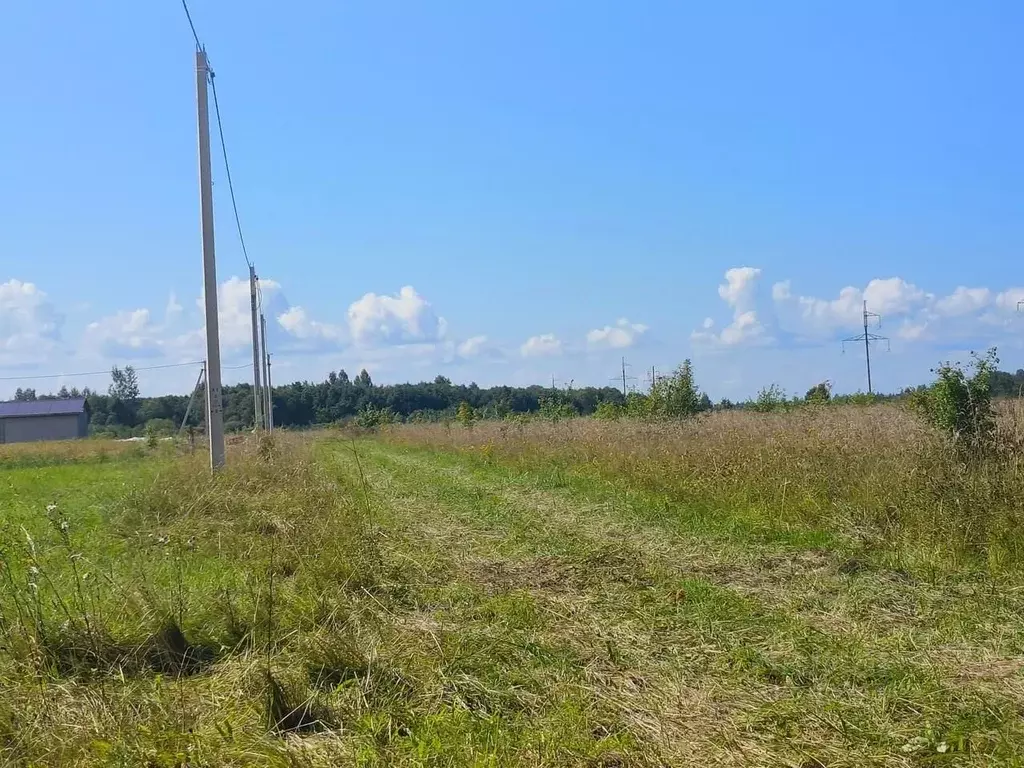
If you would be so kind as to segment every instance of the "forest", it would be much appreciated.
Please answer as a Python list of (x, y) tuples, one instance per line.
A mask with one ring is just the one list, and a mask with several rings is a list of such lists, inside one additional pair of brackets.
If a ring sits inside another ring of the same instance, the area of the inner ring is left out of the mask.
[[(343, 369), (316, 383), (304, 381), (273, 387), (273, 413), (276, 426), (299, 428), (340, 422), (367, 414), (384, 414), (391, 420), (437, 421), (453, 417), (462, 403), (467, 403), (482, 418), (500, 418), (510, 414), (538, 412), (544, 402), (555, 401), (581, 415), (592, 414), (602, 402), (623, 403), (622, 392), (613, 387), (554, 390), (540, 386), (520, 387), (501, 386), (482, 388), (475, 384), (454, 384), (442, 375), (429, 382), (377, 385), (365, 369), (352, 379)], [(169, 433), (179, 428), (184, 422), (190, 399), (187, 395), (140, 396), (135, 371), (128, 367), (112, 369), (111, 383), (106, 393), (65, 386), (55, 393), (37, 395), (34, 389), (17, 389), (15, 400), (27, 400), (85, 396), (90, 417), (90, 430), (93, 434), (124, 436), (150, 431)], [(253, 388), (249, 383), (223, 387), (225, 430), (232, 431), (251, 429), (254, 422)], [(198, 428), (203, 422), (204, 393), (201, 387), (194, 396), (187, 423)]]
[[(273, 387), (273, 409), (275, 425), (295, 429), (360, 419), (370, 427), (382, 421), (441, 421), (455, 419), (461, 405), (466, 404), (477, 418), (503, 418), (510, 415), (537, 413), (543, 409), (563, 415), (584, 416), (625, 408), (644, 395), (631, 393), (627, 398), (615, 386), (556, 389), (537, 385), (526, 387), (497, 386), (483, 389), (476, 384), (455, 384), (440, 374), (431, 382), (377, 385), (365, 369), (352, 379), (343, 369), (317, 383), (304, 381)], [(19, 388), (15, 393), (16, 401), (85, 396), (92, 434), (121, 437), (151, 433), (170, 434), (185, 426), (202, 427), (204, 394), (201, 387), (195, 394), (189, 409), (189, 395), (140, 396), (136, 374), (131, 366), (111, 369), (111, 382), (106, 393), (66, 386), (54, 393), (38, 394), (32, 388)], [(829, 398), (842, 402), (861, 402), (863, 394), (832, 396), (828, 381), (814, 386), (804, 395), (788, 396), (774, 384), (761, 390), (758, 397), (737, 404), (724, 399), (713, 405), (708, 395), (699, 393), (692, 381), (692, 371), (686, 367), (696, 399), (692, 410), (743, 408), (762, 410)], [(245, 383), (223, 387), (225, 429), (232, 432), (252, 429), (254, 421), (253, 387)], [(993, 371), (990, 378), (991, 395), (998, 398), (1019, 397), (1024, 393), (1024, 368), (1015, 372)], [(874, 400), (897, 398), (925, 388), (922, 384), (890, 395), (875, 395)]]

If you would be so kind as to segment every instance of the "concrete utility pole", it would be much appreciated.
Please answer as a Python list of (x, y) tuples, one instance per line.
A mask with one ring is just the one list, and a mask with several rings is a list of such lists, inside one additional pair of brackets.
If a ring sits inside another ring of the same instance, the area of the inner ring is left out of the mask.
[(268, 351), (267, 356), (266, 380), (267, 384), (266, 388), (267, 396), (267, 425), (268, 431), (272, 432), (274, 426), (273, 407), (271, 377), (271, 355)]
[(621, 362), (622, 388), (623, 396), (626, 397), (627, 395), (627, 380), (626, 365), (626, 361), (624, 357), (622, 357)]
[(866, 299), (863, 303), (863, 333), (843, 340), (843, 347), (847, 343), (863, 342), (865, 351), (867, 378), (867, 387), (869, 396), (873, 393), (871, 373), (870, 350), (870, 344), (874, 341), (885, 341), (888, 346), (890, 340), (886, 337), (870, 333), (869, 330), (869, 321), (873, 318), (877, 319), (880, 327), (881, 316), (875, 313), (868, 312)]
[(263, 413), (263, 394), (261, 386), (260, 326), (258, 321), (257, 300), (257, 288), (255, 268), (250, 265), (249, 269), (251, 314), (254, 378), (254, 427), (258, 430), (264, 428)]
[(270, 382), (269, 360), (270, 356), (267, 344), (267, 337), (265, 316), (261, 313), (259, 318), (262, 343), (262, 353), (263, 377), (266, 383), (266, 387), (264, 387), (264, 399), (263, 406), (266, 419), (266, 427), (268, 431), (272, 431), (273, 427), (272, 400), (272, 394)]
[(203, 253), (207, 359), (206, 364), (207, 429), (209, 442), (211, 469), (215, 470), (224, 466), (225, 460), (221, 367), (219, 339), (218, 298), (216, 269), (208, 101), (207, 95), (209, 68), (204, 49), (196, 50), (196, 70), (199, 171), (201, 210), (202, 247)]

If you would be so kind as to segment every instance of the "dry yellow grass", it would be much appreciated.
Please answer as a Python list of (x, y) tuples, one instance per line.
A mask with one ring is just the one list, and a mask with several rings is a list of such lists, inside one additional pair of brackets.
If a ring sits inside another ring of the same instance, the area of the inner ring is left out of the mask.
[(685, 422), (607, 421), (580, 419), (551, 422), (483, 422), (469, 429), (442, 425), (405, 425), (393, 429), (389, 438), (399, 442), (463, 450), (505, 462), (615, 478), (622, 486), (661, 496), (668, 502), (730, 510), (733, 516), (775, 526), (798, 525), (825, 529), (939, 567), (958, 564), (962, 558), (988, 557), (995, 568), (1020, 563), (1024, 555), (1024, 497), (1017, 492), (1021, 479), (1020, 458), (1024, 453), (1024, 405), (1014, 402), (1001, 405), (999, 420), (1000, 442), (1005, 448), (996, 459), (971, 466), (960, 460), (936, 432), (899, 405), (820, 407), (768, 414), (739, 411), (718, 412)]

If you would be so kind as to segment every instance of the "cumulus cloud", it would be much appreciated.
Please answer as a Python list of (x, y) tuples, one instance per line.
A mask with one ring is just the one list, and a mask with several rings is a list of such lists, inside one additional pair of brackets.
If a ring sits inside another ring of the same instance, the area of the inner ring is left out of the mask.
[(754, 291), (757, 282), (762, 272), (759, 268), (748, 267), (747, 266), (728, 269), (725, 274), (726, 282), (718, 287), (719, 296), (731, 307), (747, 307), (753, 303)]
[(959, 286), (946, 296), (931, 293), (900, 277), (872, 279), (863, 289), (852, 286), (843, 287), (834, 299), (792, 294), (788, 281), (777, 283), (773, 290), (777, 315), (782, 328), (802, 338), (825, 340), (860, 329), (865, 300), (869, 311), (881, 315), (889, 327), (894, 328), (893, 337), (909, 342), (960, 341), (974, 343), (997, 343), (1024, 319), (1017, 312), (1017, 302), (1024, 299), (1024, 288), (1011, 288), (998, 292), (990, 288)]
[(277, 316), (278, 323), (287, 333), (299, 340), (319, 340), (335, 342), (341, 340), (343, 336), (342, 328), (331, 324), (318, 321), (311, 318), (305, 309), (299, 306), (289, 308)]
[(935, 303), (935, 311), (939, 314), (945, 316), (960, 316), (973, 313), (990, 305), (993, 300), (993, 293), (987, 288), (968, 288), (960, 285), (949, 295), (938, 299)]
[[(218, 320), (221, 346), (229, 350), (241, 348), (252, 344), (252, 329), (249, 280), (233, 276), (220, 284), (218, 291)], [(264, 308), (280, 295), (281, 287), (276, 281), (260, 278), (260, 284)], [(204, 311), (204, 300), (202, 294), (197, 301), (200, 311)]]
[(589, 331), (586, 336), (587, 341), (590, 346), (620, 349), (632, 346), (648, 329), (646, 325), (638, 323), (631, 323), (627, 318), (620, 318), (615, 325)]
[(59, 340), (63, 317), (48, 299), (46, 294), (33, 283), (12, 279), (0, 285), (0, 359), (9, 364), (18, 364), (36, 361), (43, 355), (54, 348)]
[(178, 300), (176, 294), (172, 291), (169, 295), (167, 304), (165, 308), (165, 322), (169, 323), (174, 321), (183, 313), (184, 309)]
[(787, 331), (805, 338), (823, 338), (835, 336), (836, 332), (856, 329), (863, 321), (863, 307), (866, 300), (870, 311), (885, 315), (907, 315), (925, 307), (934, 301), (934, 296), (899, 277), (872, 279), (863, 290), (849, 285), (841, 289), (836, 297), (832, 299), (793, 294), (789, 280), (774, 285), (772, 293), (780, 326)]
[(397, 344), (439, 340), (445, 336), (447, 326), (444, 319), (436, 315), (431, 306), (412, 286), (405, 286), (394, 296), (368, 293), (350, 305), (348, 312), (348, 323), (351, 337), (357, 344), (369, 346), (375, 344)]
[(82, 347), (87, 351), (113, 358), (152, 356), (160, 354), (165, 346), (165, 328), (161, 325), (153, 324), (149, 309), (137, 309), (128, 311), (121, 311), (88, 324), (85, 330)]
[(531, 337), (526, 342), (521, 345), (520, 350), (523, 357), (548, 357), (561, 355), (563, 351), (563, 344), (552, 332)]
[[(690, 339), (701, 344), (728, 347), (769, 343), (773, 340), (762, 322), (757, 307), (757, 288), (762, 272), (759, 268), (745, 266), (728, 269), (725, 273), (725, 282), (718, 287), (719, 297), (732, 309), (732, 321), (717, 334), (714, 329), (714, 322), (710, 317), (705, 320), (702, 329), (693, 331)], [(780, 283), (773, 287), (773, 295), (777, 294)]]
[(478, 335), (465, 340), (457, 346), (457, 352), (460, 357), (470, 359), (478, 356), (486, 349), (487, 340), (487, 336), (482, 335)]

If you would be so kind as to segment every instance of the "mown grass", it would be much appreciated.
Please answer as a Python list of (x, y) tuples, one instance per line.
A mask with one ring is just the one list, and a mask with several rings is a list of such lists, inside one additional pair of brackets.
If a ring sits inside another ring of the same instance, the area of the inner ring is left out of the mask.
[(395, 440), (453, 450), (547, 475), (550, 481), (572, 484), (582, 491), (596, 478), (615, 478), (618, 490), (642, 493), (644, 507), (662, 505), (707, 534), (772, 536), (803, 535), (810, 531), (846, 538), (864, 551), (877, 551), (901, 566), (959, 570), (963, 567), (1014, 568), (1024, 560), (1024, 497), (1020, 493), (1024, 413), (1016, 404), (1002, 409), (999, 442), (1007, 449), (991, 460), (966, 464), (937, 433), (900, 406), (810, 408), (779, 414), (724, 412), (682, 423), (579, 420), (544, 423), (488, 422), (469, 429), (429, 425), (408, 425), (392, 433)]
[(228, 470), (211, 478), (203, 459), (167, 446), (91, 456), (82, 445), (31, 452), (0, 466), (0, 765), (153, 766), (289, 765), (584, 766), (746, 765), (830, 766), (1021, 765), (1024, 742), (1024, 584), (1017, 557), (1013, 451), (989, 465), (957, 465), (935, 437), (901, 412), (880, 408), (815, 411), (770, 417), (730, 414), (686, 426), (573, 421), (554, 424), (401, 427), (378, 438), (290, 437), (232, 446)]

